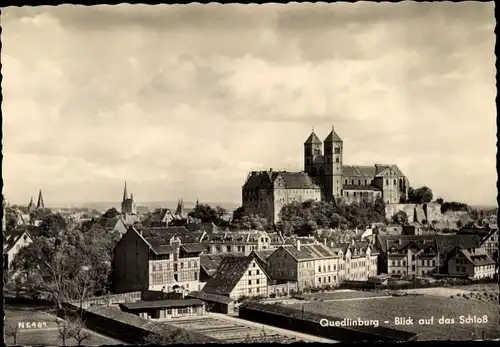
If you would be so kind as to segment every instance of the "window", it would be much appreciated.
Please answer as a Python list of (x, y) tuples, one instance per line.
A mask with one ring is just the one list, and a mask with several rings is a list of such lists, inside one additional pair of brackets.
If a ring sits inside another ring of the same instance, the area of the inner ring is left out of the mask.
[(331, 278), (332, 277), (328, 276), (328, 283), (331, 283)]
[(194, 272), (194, 276), (195, 280), (198, 280), (198, 272)]
[(318, 272), (321, 272), (321, 266), (318, 266)]
[(256, 266), (256, 264), (254, 262), (252, 266), (254, 269)]
[(227, 246), (227, 248), (226, 246), (227, 252), (231, 252), (231, 246)]
[(336, 157), (336, 163), (339, 163), (340, 162), (340, 158), (338, 157)]
[[(256, 270), (256, 274), (259, 275), (260, 275), (260, 270)], [(254, 265), (255, 265), (255, 264), (254, 263)]]
[(321, 277), (320, 278), (319, 276), (318, 281), (321, 285)]
[(183, 269), (184, 265), (185, 264), (181, 262), (180, 265), (181, 269)]
[(412, 261), (415, 261), (415, 255), (412, 255)]
[(389, 181), (390, 180), (386, 179), (386, 185), (389, 185)]
[(252, 280), (249, 280), (248, 283), (248, 285), (252, 285)]
[(252, 271), (250, 270), (248, 273), (249, 277), (250, 276), (252, 275)]
[(412, 271), (415, 271), (415, 265), (412, 265)]
[(171, 315), (172, 314), (172, 310), (173, 309), (169, 308), (167, 310), (167, 315)]
[(258, 278), (256, 281), (256, 284), (259, 284), (260, 282), (260, 280)]
[(393, 184), (396, 185), (397, 185), (397, 180), (395, 178)]
[(248, 293), (251, 294), (252, 293), (252, 289), (250, 289), (252, 288), (248, 289)]
[(256, 288), (256, 292), (259, 293), (260, 292), (260, 288)]

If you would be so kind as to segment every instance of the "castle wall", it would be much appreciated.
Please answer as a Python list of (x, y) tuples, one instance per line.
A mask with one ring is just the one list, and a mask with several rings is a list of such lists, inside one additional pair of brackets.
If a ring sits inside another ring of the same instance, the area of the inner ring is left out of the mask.
[(452, 228), (456, 228), (457, 221), (459, 220), (463, 223), (467, 222), (469, 218), (468, 212), (462, 211), (448, 211), (443, 214), (441, 211), (441, 204), (433, 203), (429, 203), (425, 204), (386, 204), (386, 218), (389, 219), (394, 215), (400, 211), (403, 211), (407, 214), (409, 222), (422, 222), (425, 218), (430, 224), (434, 220), (444, 227)]

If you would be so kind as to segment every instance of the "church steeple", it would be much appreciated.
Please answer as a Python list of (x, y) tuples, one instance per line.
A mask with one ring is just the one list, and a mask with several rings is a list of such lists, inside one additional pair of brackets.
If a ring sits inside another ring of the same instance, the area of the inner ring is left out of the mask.
[(180, 198), (178, 201), (178, 202), (175, 214), (181, 216), (183, 215), (184, 209), (183, 202), (183, 198)]
[(37, 204), (36, 208), (38, 209), (41, 208), (45, 208), (44, 204), (43, 195), (42, 197), (42, 192), (40, 189), (39, 192)]
[(122, 202), (123, 202), (128, 199), (127, 186), (127, 182), (125, 181), (123, 196), (123, 198)]

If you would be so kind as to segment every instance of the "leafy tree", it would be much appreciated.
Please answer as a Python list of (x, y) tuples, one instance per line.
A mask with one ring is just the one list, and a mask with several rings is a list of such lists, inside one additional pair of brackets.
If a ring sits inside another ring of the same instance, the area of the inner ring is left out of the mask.
[(116, 208), (112, 207), (105, 212), (102, 217), (105, 218), (115, 218), (115, 217), (120, 215), (120, 213)]
[(220, 206), (216, 206), (215, 210), (219, 224), (222, 220), (223, 216), (227, 214), (227, 210)]
[(14, 259), (12, 265), (14, 271), (20, 273), (23, 283), (29, 291), (48, 297), (61, 309), (63, 302), (73, 300), (81, 303), (97, 291), (101, 290), (107, 286), (111, 267), (111, 257), (113, 246), (118, 236), (113, 235), (114, 233), (101, 233), (91, 232), (83, 234), (76, 230), (61, 232), (55, 237), (35, 237), (32, 243), (21, 249)]
[(40, 208), (31, 212), (30, 215), (31, 220), (42, 220), (46, 217), (53, 214), (51, 209), (47, 208)]
[(194, 218), (201, 220), (201, 222), (207, 223), (211, 223), (212, 222), (218, 224), (219, 220), (218, 213), (218, 211), (207, 204), (199, 204), (195, 206), (194, 210), (188, 213), (188, 216)]
[(240, 220), (246, 215), (247, 215), (243, 206), (240, 206), (242, 207), (238, 207), (235, 211), (234, 209), (232, 217), (233, 221), (237, 220), (236, 221)]
[(392, 216), (391, 221), (396, 224), (403, 226), (408, 224), (409, 220), (408, 215), (403, 211), (398, 211), (397, 213)]
[(49, 214), (44, 217), (41, 222), (39, 226), (40, 234), (47, 237), (53, 237), (59, 234), (63, 230), (67, 227), (67, 222), (61, 214), (57, 213), (58, 214)]
[(441, 198), (437, 198), (436, 201), (436, 203), (441, 204), (443, 204), (444, 200)]
[(249, 214), (251, 215), (245, 215), (239, 220), (233, 220), (232, 224), (231, 224), (233, 228), (239, 229), (243, 229), (252, 230), (250, 229), (259, 230), (267, 230), (269, 226), (268, 220), (265, 218), (261, 217), (258, 215)]
[(461, 220), (457, 220), (457, 223), (456, 221), (457, 228), (462, 229), (460, 228), (464, 227), (464, 224)]
[(18, 217), (19, 217), (15, 210), (11, 208), (6, 208), (5, 211), (6, 223), (5, 227), (7, 232), (11, 232), (15, 230), (17, 227)]
[(423, 186), (423, 187), (415, 189), (413, 187), (409, 187), (408, 192), (408, 202), (411, 203), (418, 204), (427, 203), (431, 202), (433, 198), (433, 194), (432, 190), (428, 187), (427, 186)]
[(82, 232), (87, 232), (91, 230), (98, 222), (97, 220), (93, 219), (89, 220), (84, 221), (81, 225), (81, 228)]
[(385, 205), (382, 199), (378, 198), (373, 201), (363, 201), (351, 203), (340, 202), (336, 204), (330, 202), (318, 201), (293, 202), (283, 207), (280, 213), (280, 221), (277, 226), (285, 234), (309, 235), (318, 229), (329, 228), (364, 228), (376, 222), (381, 222), (385, 221)]

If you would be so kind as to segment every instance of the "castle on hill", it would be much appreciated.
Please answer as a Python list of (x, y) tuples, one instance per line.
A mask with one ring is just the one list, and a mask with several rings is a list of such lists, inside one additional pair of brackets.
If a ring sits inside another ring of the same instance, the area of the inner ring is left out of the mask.
[(386, 204), (397, 204), (404, 200), (408, 193), (409, 181), (396, 164), (375, 164), (371, 166), (343, 165), (343, 141), (333, 128), (323, 142), (319, 138), (313, 130), (304, 143), (304, 170), (300, 172), (274, 171), (271, 169), (267, 171), (252, 171), (248, 176), (242, 189), (242, 205), (246, 211), (266, 217), (271, 222), (278, 221), (281, 207), (294, 201), (314, 200), (319, 201), (335, 201), (341, 199), (349, 202), (365, 200), (371, 200), (381, 197)]

